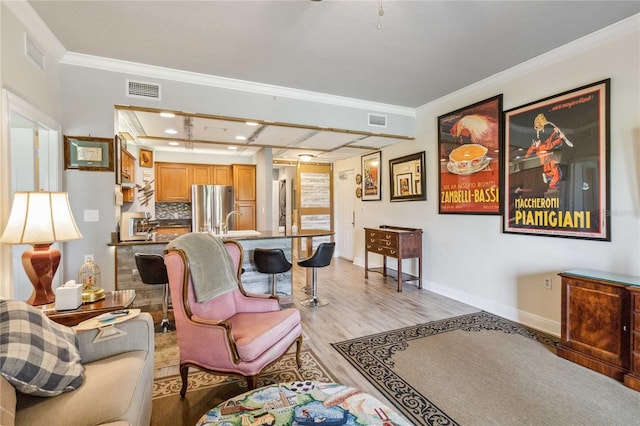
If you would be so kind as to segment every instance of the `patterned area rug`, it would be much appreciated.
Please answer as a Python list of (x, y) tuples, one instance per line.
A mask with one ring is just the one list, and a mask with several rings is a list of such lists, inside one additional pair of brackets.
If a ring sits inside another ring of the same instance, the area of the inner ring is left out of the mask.
[[(240, 377), (230, 376), (222, 376), (206, 373), (191, 367), (189, 377), (187, 394), (184, 400), (180, 400), (181, 379), (179, 375), (160, 378), (154, 380), (151, 424), (155, 426), (164, 425), (194, 425), (210, 409), (232, 397), (236, 396), (247, 391), (246, 381)], [(302, 366), (298, 371), (295, 360), (295, 352), (289, 352), (280, 360), (266, 369), (258, 378), (258, 387), (279, 383), (288, 383), (296, 381), (311, 381), (336, 382), (320, 362), (312, 351), (304, 349), (301, 353)], [(161, 365), (170, 365), (168, 359), (162, 359)]]
[[(486, 312), (476, 313), (414, 326), (332, 344), (335, 349), (342, 355), (401, 411), (413, 423), (421, 425), (458, 425), (457, 421), (451, 417), (441, 408), (424, 395), (419, 385), (427, 383), (428, 379), (422, 376), (420, 371), (423, 364), (432, 364), (432, 360), (425, 357), (426, 352), (424, 347), (419, 347), (418, 344), (440, 344), (428, 337), (455, 332), (477, 332), (487, 330), (519, 335), (541, 343), (548, 352), (554, 349), (558, 341), (555, 337), (548, 335)], [(450, 372), (442, 370), (442, 389), (448, 388), (458, 395), (460, 389), (455, 382), (449, 382)], [(448, 348), (443, 344), (438, 350), (446, 357), (453, 352), (453, 348)], [(452, 402), (452, 407), (465, 403), (464, 399)], [(464, 354), (470, 361), (475, 355), (471, 352)], [(479, 423), (476, 418), (475, 424), (492, 424), (485, 419)], [(437, 375), (432, 372), (428, 372), (429, 380)], [(484, 386), (484, 379), (481, 375), (477, 380)], [(480, 374), (489, 375), (489, 371), (483, 370)], [(428, 389), (438, 389), (432, 385), (428, 385)]]

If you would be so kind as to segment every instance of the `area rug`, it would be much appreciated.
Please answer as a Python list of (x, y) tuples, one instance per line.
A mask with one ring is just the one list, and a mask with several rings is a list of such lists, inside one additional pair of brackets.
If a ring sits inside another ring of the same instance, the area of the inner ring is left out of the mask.
[[(151, 424), (155, 426), (166, 425), (176, 426), (181, 425), (193, 425), (210, 409), (232, 397), (248, 391), (246, 381), (239, 377), (214, 375), (190, 368), (187, 394), (184, 400), (180, 400), (181, 379), (179, 375), (171, 376), (154, 380)], [(279, 383), (288, 383), (296, 381), (311, 381), (336, 382), (311, 350), (302, 350), (301, 355), (302, 366), (298, 371), (295, 360), (295, 352), (288, 353), (280, 360), (266, 369), (258, 378), (258, 387)]]
[(416, 425), (538, 425), (637, 424), (640, 413), (640, 394), (607, 377), (555, 356), (557, 338), (485, 312), (471, 314), (331, 344), (400, 411)]

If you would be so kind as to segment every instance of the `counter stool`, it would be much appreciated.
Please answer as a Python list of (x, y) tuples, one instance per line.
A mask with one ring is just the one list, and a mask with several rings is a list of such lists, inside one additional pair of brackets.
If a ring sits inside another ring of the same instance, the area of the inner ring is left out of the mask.
[(160, 332), (165, 333), (171, 330), (175, 330), (175, 326), (169, 321), (168, 312), (169, 297), (168, 278), (163, 256), (158, 254), (152, 254), (134, 253), (135, 260), (142, 282), (149, 285), (163, 285), (163, 290), (164, 294), (163, 301), (163, 314), (161, 322), (156, 328), (156, 332)]
[(283, 250), (276, 248), (254, 248), (254, 262), (259, 272), (269, 274), (271, 274), (271, 294), (275, 296), (277, 292), (276, 283), (276, 274), (289, 271), (292, 267), (292, 265), (286, 258)]
[(317, 268), (328, 266), (331, 262), (335, 246), (335, 242), (329, 243), (321, 243), (311, 257), (298, 261), (298, 266), (309, 268), (313, 268), (312, 273), (312, 286), (311, 288), (312, 294), (311, 298), (300, 302), (302, 306), (309, 307), (324, 306), (328, 304), (328, 301), (319, 300), (317, 297)]

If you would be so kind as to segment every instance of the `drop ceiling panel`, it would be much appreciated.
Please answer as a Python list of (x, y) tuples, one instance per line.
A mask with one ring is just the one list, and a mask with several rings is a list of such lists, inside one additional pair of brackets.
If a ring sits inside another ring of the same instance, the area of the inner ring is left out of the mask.
[(296, 146), (304, 141), (308, 136), (314, 132), (313, 130), (303, 128), (279, 126), (275, 125), (265, 125), (258, 137), (252, 142), (258, 145), (278, 147)]
[(246, 141), (238, 141), (235, 136), (245, 136), (248, 140), (257, 127), (248, 125), (244, 122), (221, 120), (208, 118), (194, 117), (192, 120), (192, 134), (194, 140), (198, 140), (224, 142), (236, 144), (246, 144)]
[(356, 141), (362, 137), (362, 135), (325, 131), (315, 134), (301, 145), (307, 148), (313, 149), (332, 150)]

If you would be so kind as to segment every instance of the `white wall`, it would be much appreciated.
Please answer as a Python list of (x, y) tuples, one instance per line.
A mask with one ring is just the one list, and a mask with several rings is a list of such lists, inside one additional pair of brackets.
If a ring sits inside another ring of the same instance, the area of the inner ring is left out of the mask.
[[(389, 203), (388, 167), (383, 167), (383, 202), (361, 202), (357, 220), (359, 234), (355, 245), (356, 263), (363, 265), (363, 227), (385, 224), (418, 227), (424, 229), (423, 264), (424, 284), (426, 288), (498, 314), (560, 335), (561, 294), (560, 279), (556, 274), (566, 269), (588, 268), (640, 276), (640, 98), (640, 15), (575, 42), (419, 108), (417, 114), (417, 139), (382, 151), (383, 166), (390, 159), (425, 150), (427, 175), (427, 202)], [(508, 234), (501, 233), (502, 225), (500, 216), (438, 215), (438, 182), (437, 117), (500, 93), (504, 94), (504, 110), (611, 77), (611, 130), (610, 141), (611, 181), (611, 242), (594, 241)], [(359, 158), (337, 163), (336, 169), (360, 168)], [(552, 291), (542, 288), (545, 276), (553, 279)], [(416, 262), (411, 260), (407, 265), (415, 268)]]

